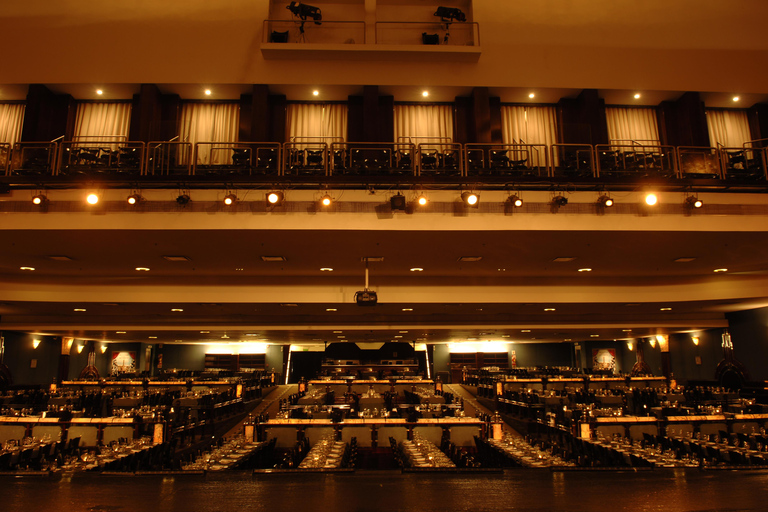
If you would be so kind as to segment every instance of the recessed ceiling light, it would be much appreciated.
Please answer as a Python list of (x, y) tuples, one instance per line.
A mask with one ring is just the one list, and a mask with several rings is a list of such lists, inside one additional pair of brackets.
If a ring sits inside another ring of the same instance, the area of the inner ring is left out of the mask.
[(335, 308), (326, 308), (326, 311), (329, 312), (335, 312), (338, 310)]
[(75, 308), (74, 311), (77, 312), (86, 312), (86, 309), (82, 308)]
[(249, 333), (245, 334), (245, 336), (256, 337), (254, 336), (259, 336), (259, 334), (255, 333)]
[(714, 272), (717, 273), (727, 272), (729, 270), (726, 268), (717, 268), (719, 269), (714, 269)]
[(458, 261), (465, 262), (476, 262), (482, 260), (482, 256), (463, 256), (458, 258)]
[(403, 336), (401, 335), (395, 335), (394, 338), (403, 338)]
[(421, 272), (425, 269), (418, 267), (413, 267), (415, 268), (410, 268), (410, 271), (413, 272)]
[(319, 271), (326, 272), (331, 272), (335, 269), (328, 267), (324, 267), (319, 269), (321, 270)]
[(507, 338), (511, 337), (510, 335), (506, 334), (500, 336), (503, 338)]
[(569, 342), (567, 341), (572, 341), (572, 339), (564, 339), (564, 341)]
[(577, 258), (573, 257), (557, 257), (552, 260), (554, 262), (570, 262), (575, 260)]
[(91, 205), (96, 205), (99, 201), (99, 196), (94, 193), (90, 193), (86, 198), (86, 202)]
[(244, 271), (244, 268), (235, 268), (235, 271)]
[(343, 332), (344, 331), (338, 330), (333, 331), (334, 334), (339, 334)]
[(340, 335), (336, 337), (339, 339), (344, 339), (345, 337), (344, 335)]
[(507, 270), (504, 268), (498, 268), (497, 271), (501, 272), (505, 272)]
[(209, 89), (206, 89), (204, 92), (206, 96), (210, 96), (212, 93), (213, 92)]
[(409, 312), (414, 310), (411, 308), (402, 308), (403, 313), (404, 312)]
[(150, 268), (146, 267), (136, 267), (135, 270), (138, 271), (142, 272), (146, 272), (150, 271)]
[(98, 89), (95, 91), (97, 95), (103, 95), (103, 91), (102, 89)]
[(674, 260), (672, 261), (679, 263), (685, 263), (693, 261), (697, 258), (693, 257), (681, 257)]
[(116, 331), (116, 334), (126, 334), (126, 331)]
[(180, 308), (172, 308), (171, 311), (174, 312), (183, 312), (184, 310)]
[(648, 193), (645, 197), (645, 202), (648, 206), (652, 206), (656, 205), (658, 201), (658, 197), (654, 194), (652, 193)]
[(529, 93), (528, 97), (531, 99), (533, 99), (535, 97), (535, 93)]
[(200, 331), (201, 334), (206, 334), (211, 332), (207, 330), (206, 330)]
[(532, 331), (529, 329), (525, 329), (520, 331), (523, 333), (529, 333)]
[(157, 336), (148, 336), (148, 339), (157, 339)]
[(631, 329), (623, 329), (622, 332), (630, 332), (633, 330)]
[(230, 337), (225, 333), (222, 337), (221, 335), (221, 339), (229, 339)]
[(673, 309), (670, 307), (663, 307), (665, 308), (660, 308), (660, 311), (670, 311)]
[(399, 333), (404, 334), (410, 332), (406, 330), (402, 330), (400, 331), (399, 332)]
[(641, 98), (641, 94), (639, 93), (635, 93), (633, 97), (635, 98), (633, 99), (639, 99)]
[(589, 336), (594, 338), (599, 337), (599, 334), (592, 334)]
[(280, 304), (280, 306), (287, 307), (297, 307), (298, 305), (299, 304), (291, 303), (282, 303), (284, 304)]
[(312, 96), (318, 96), (319, 94), (319, 90), (313, 90), (312, 94), (314, 95)]
[(545, 308), (544, 310), (545, 312), (549, 312), (556, 311), (556, 309), (554, 308)]
[(33, 267), (23, 266), (19, 268), (21, 269), (19, 270), (28, 271), (33, 271), (36, 269)]
[(740, 97), (738, 96), (734, 96), (732, 99), (733, 102), (738, 102), (740, 99)]
[(184, 256), (180, 256), (166, 255), (162, 257), (168, 261), (178, 262), (185, 261), (190, 261), (189, 257)]
[(593, 270), (590, 268), (582, 268), (578, 269), (578, 272), (590, 272)]
[(261, 256), (262, 261), (269, 262), (283, 262), (287, 259), (283, 256)]
[(422, 96), (424, 97), (428, 97), (429, 96), (429, 92), (425, 90), (425, 91), (422, 92)]

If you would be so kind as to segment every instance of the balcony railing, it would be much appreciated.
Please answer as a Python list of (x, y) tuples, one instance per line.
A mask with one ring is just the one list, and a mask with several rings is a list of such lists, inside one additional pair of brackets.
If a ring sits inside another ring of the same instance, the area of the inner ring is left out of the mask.
[(391, 22), (376, 22), (376, 44), (383, 45), (423, 45), (446, 46), (480, 46), (479, 25), (475, 22), (455, 22), (451, 23), (441, 22)]
[(304, 21), (298, 20), (264, 20), (263, 43), (300, 43), (323, 44), (366, 44), (366, 30), (364, 21), (322, 21), (318, 23), (311, 20)]
[(539, 177), (547, 177), (549, 170), (549, 152), (544, 144), (523, 144), (518, 143), (514, 144), (465, 144), (466, 172), (467, 176), (477, 176), (486, 175), (528, 177), (534, 176)]

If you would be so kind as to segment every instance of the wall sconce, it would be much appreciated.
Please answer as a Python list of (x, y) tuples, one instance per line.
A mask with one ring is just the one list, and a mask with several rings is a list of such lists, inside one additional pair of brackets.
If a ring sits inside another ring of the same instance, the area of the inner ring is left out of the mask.
[(695, 336), (693, 338), (692, 336), (692, 341), (695, 346), (698, 346), (699, 344), (699, 337)]
[(104, 343), (101, 347), (101, 353), (103, 354), (105, 353), (107, 349), (107, 345), (105, 344)]
[(33, 345), (33, 349), (37, 349), (42, 340), (39, 339), (34, 339), (32, 343)]
[(627, 343), (627, 347), (630, 351), (634, 349), (634, 346), (632, 341), (628, 341)]
[(649, 340), (649, 343), (652, 348), (655, 348), (656, 344), (656, 339), (653, 335)]
[(83, 344), (79, 344), (77, 347), (77, 352), (80, 353), (83, 351), (84, 347), (84, 345)]

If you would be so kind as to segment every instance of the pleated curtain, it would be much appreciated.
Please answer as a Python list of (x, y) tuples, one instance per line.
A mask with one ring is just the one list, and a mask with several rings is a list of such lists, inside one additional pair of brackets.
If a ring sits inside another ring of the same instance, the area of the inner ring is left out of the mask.
[(329, 148), (332, 142), (345, 142), (347, 138), (347, 130), (348, 108), (346, 104), (326, 103), (293, 103), (287, 105), (286, 120), (286, 141), (294, 143), (309, 142), (316, 143), (320, 142), (327, 143)]
[(706, 109), (706, 114), (711, 147), (716, 147), (718, 144), (730, 148), (740, 148), (747, 142), (751, 140), (749, 124), (746, 110), (720, 109)]
[(394, 133), (396, 142), (410, 142), (414, 144), (430, 144), (430, 147), (442, 150), (447, 149), (437, 143), (449, 143), (453, 141), (454, 112), (453, 105), (432, 104), (424, 105), (394, 104)]
[(75, 122), (74, 139), (87, 141), (99, 138), (113, 140), (127, 140), (130, 128), (131, 104), (123, 102), (99, 102), (91, 103), (78, 103)]
[(606, 107), (606, 116), (609, 140), (614, 144), (621, 146), (641, 145), (660, 145), (656, 110), (652, 108), (620, 107)]
[(12, 145), (16, 142), (20, 140), (24, 115), (25, 105), (21, 103), (0, 103), (0, 143), (8, 143)]
[(547, 148), (533, 147), (529, 150), (528, 159), (528, 164), (535, 166), (545, 166), (547, 161), (546, 156), (549, 152), (551, 145), (557, 142), (556, 108), (552, 106), (522, 106), (502, 105), (501, 111), (502, 143), (507, 144), (522, 144), (545, 145)]
[[(228, 103), (218, 103), (191, 102), (183, 104), (180, 123), (180, 141), (191, 143), (193, 147), (196, 143), (211, 142), (223, 143), (214, 145), (202, 144), (198, 147), (197, 165), (222, 165), (231, 163), (231, 143), (237, 142), (238, 138), (239, 114), (239, 106), (236, 102)], [(179, 154), (179, 163), (187, 163), (184, 155)]]

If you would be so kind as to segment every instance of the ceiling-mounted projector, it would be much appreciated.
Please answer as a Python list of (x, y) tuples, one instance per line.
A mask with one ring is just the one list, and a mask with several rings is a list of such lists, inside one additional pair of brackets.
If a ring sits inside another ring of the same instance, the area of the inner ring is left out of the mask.
[(357, 305), (362, 306), (375, 306), (377, 303), (377, 295), (375, 291), (367, 290), (363, 290), (355, 293), (355, 298)]

